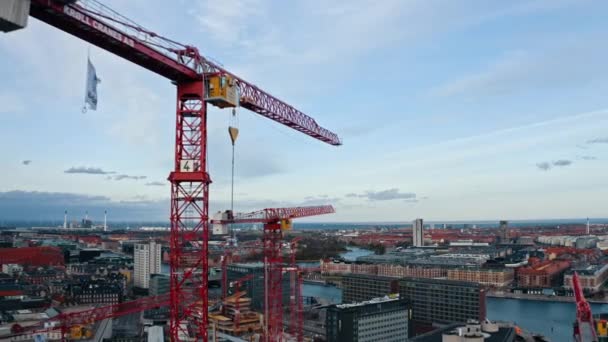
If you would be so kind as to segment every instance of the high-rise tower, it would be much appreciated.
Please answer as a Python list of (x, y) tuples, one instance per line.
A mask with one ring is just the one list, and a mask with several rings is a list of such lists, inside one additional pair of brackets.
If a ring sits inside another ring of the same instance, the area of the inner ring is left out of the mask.
[(499, 223), (500, 234), (501, 242), (506, 243), (510, 241), (510, 239), (508, 227), (508, 221), (504, 220), (500, 220)]
[(423, 223), (423, 219), (421, 218), (417, 218), (417, 219), (413, 221), (413, 238), (412, 242), (414, 247), (420, 247), (424, 246), (424, 242)]
[(150, 274), (161, 273), (161, 245), (151, 240), (149, 243), (135, 245), (134, 254), (134, 286), (147, 289), (149, 286)]

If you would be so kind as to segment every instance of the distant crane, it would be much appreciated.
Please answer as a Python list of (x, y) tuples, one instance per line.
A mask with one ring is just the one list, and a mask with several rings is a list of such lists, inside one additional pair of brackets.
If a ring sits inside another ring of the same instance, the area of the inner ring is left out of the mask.
[(284, 270), (282, 245), (283, 239), (283, 231), (292, 228), (292, 219), (334, 213), (334, 208), (328, 204), (324, 206), (318, 206), (287, 208), (271, 208), (249, 213), (235, 214), (230, 211), (226, 211), (219, 218), (211, 220), (211, 224), (259, 223), (264, 223), (263, 243), (264, 255), (265, 294), (264, 299), (265, 324), (264, 335), (265, 341), (270, 342), (282, 341), (283, 310), (282, 305), (282, 274)]
[[(242, 107), (331, 145), (341, 145), (341, 140), (336, 134), (318, 125), (316, 121), (300, 111), (232, 73), (201, 55), (197, 48), (164, 37), (145, 28), (96, 0), (30, 0), (30, 16), (141, 66), (169, 80), (176, 85), (177, 91), (174, 162), (173, 169), (168, 178), (171, 184), (170, 293), (170, 337), (173, 342), (192, 339), (206, 341), (208, 334), (208, 263), (209, 217), (208, 213), (210, 176), (208, 172), (207, 155), (207, 103), (220, 108)], [(274, 252), (266, 256), (273, 259)], [(187, 300), (190, 296), (194, 296), (194, 300)]]
[(584, 324), (588, 325), (592, 338), (591, 342), (597, 342), (598, 338), (592, 313), (591, 307), (585, 298), (583, 292), (577, 272), (574, 272), (572, 279), (572, 285), (576, 302), (576, 320), (573, 327), (573, 336), (575, 342), (584, 342), (580, 327)]

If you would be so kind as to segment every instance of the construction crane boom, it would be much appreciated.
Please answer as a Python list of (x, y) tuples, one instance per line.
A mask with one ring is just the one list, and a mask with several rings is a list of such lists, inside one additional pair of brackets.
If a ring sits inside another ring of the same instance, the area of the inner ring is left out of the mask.
[(283, 220), (289, 220), (297, 218), (307, 217), (335, 213), (335, 209), (330, 205), (324, 205), (320, 206), (311, 206), (282, 208), (268, 208), (261, 210), (248, 213), (238, 213), (231, 216), (230, 212), (226, 218), (216, 219), (212, 220), (211, 223), (220, 224), (243, 223), (268, 223), (277, 222)]
[(118, 317), (151, 309), (167, 306), (170, 304), (170, 300), (169, 293), (157, 296), (145, 297), (137, 300), (98, 307), (87, 310), (74, 312), (63, 313), (40, 322), (36, 325), (23, 327), (17, 325), (13, 326), (13, 336), (18, 336), (26, 334), (39, 334), (56, 330), (60, 330), (64, 333), (73, 326), (90, 324), (101, 321), (105, 319)]
[(158, 74), (174, 82), (184, 82), (198, 80), (206, 74), (223, 74), (230, 75), (238, 87), (240, 96), (240, 106), (301, 132), (314, 138), (332, 145), (341, 145), (341, 141), (336, 134), (318, 125), (314, 119), (268, 93), (232, 73), (201, 55), (195, 47), (171, 40), (146, 29), (95, 0), (82, 0), (76, 3), (63, 4), (70, 1), (46, 0), (32, 0), (30, 15), (50, 25), (62, 30)]
[(590, 304), (586, 301), (577, 271), (573, 273), (572, 280), (572, 286), (576, 303), (576, 321), (574, 322), (573, 333), (573, 337), (576, 342), (584, 342), (581, 327), (583, 324), (587, 324), (591, 334), (592, 342), (597, 342), (598, 338), (592, 313)]

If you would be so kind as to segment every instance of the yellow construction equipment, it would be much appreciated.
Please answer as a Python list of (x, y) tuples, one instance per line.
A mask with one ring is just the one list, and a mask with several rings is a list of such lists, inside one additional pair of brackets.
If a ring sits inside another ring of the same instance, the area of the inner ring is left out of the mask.
[(75, 325), (70, 328), (70, 338), (74, 340), (86, 339), (90, 339), (93, 335), (91, 329), (85, 326), (79, 325)]
[(290, 219), (281, 219), (280, 223), (281, 225), (281, 229), (284, 230), (288, 230), (292, 229), (292, 220)]
[(239, 93), (237, 84), (231, 76), (226, 74), (215, 74), (207, 77), (206, 80), (207, 96), (206, 101), (220, 108), (235, 107), (239, 107)]

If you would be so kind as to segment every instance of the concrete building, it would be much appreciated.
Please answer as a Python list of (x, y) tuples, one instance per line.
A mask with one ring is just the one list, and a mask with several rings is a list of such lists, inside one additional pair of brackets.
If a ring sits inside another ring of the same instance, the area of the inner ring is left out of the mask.
[(470, 320), (465, 324), (453, 324), (410, 339), (411, 342), (499, 342), (515, 342), (517, 334), (514, 327), (504, 325), (500, 326), (493, 322), (487, 321), (479, 322), (474, 320)]
[(573, 272), (575, 271), (578, 273), (581, 286), (582, 286), (583, 290), (594, 293), (599, 291), (602, 286), (608, 278), (608, 263), (603, 265), (590, 265), (586, 267), (582, 268), (577, 268), (567, 272), (564, 276), (564, 287), (572, 289), (572, 282)]
[(161, 258), (162, 256), (161, 245), (153, 241), (145, 244), (135, 244), (134, 253), (134, 286), (145, 289), (149, 288), (150, 275), (152, 274), (161, 273)]
[(485, 285), (496, 287), (506, 287), (514, 281), (514, 270), (511, 268), (501, 268), (497, 269), (491, 268), (456, 268), (447, 270), (447, 279), (451, 280), (475, 282)]
[(448, 323), (465, 322), (470, 319), (483, 320), (486, 315), (486, 294), (482, 285), (476, 283), (438, 279), (410, 278), (404, 278), (399, 281), (400, 297), (410, 302), (413, 310), (412, 320), (423, 325), (430, 325), (434, 323)]
[(149, 284), (149, 296), (155, 296), (167, 293), (170, 291), (170, 279), (169, 275), (165, 274), (151, 274)]
[(419, 218), (413, 221), (412, 243), (414, 247), (420, 247), (424, 246), (424, 240), (423, 223), (423, 219)]
[(371, 298), (383, 297), (390, 294), (395, 294), (399, 292), (399, 286), (397, 278), (372, 275), (358, 274), (347, 274), (342, 279), (342, 286), (343, 292), (342, 303), (349, 303), (360, 302), (373, 299)]
[(407, 341), (410, 333), (409, 320), (411, 310), (407, 301), (402, 299), (385, 297), (383, 298), (377, 298), (367, 301), (350, 304), (341, 304), (328, 307), (326, 317), (326, 337), (328, 342), (338, 342)]
[(575, 246), (576, 248), (581, 249), (596, 248), (598, 241), (599, 243), (599, 238), (595, 236), (585, 236), (583, 237), (579, 237), (576, 239)]
[(504, 220), (500, 220), (499, 223), (500, 234), (501, 242), (506, 243), (510, 241), (510, 236), (508, 226), (508, 221)]

